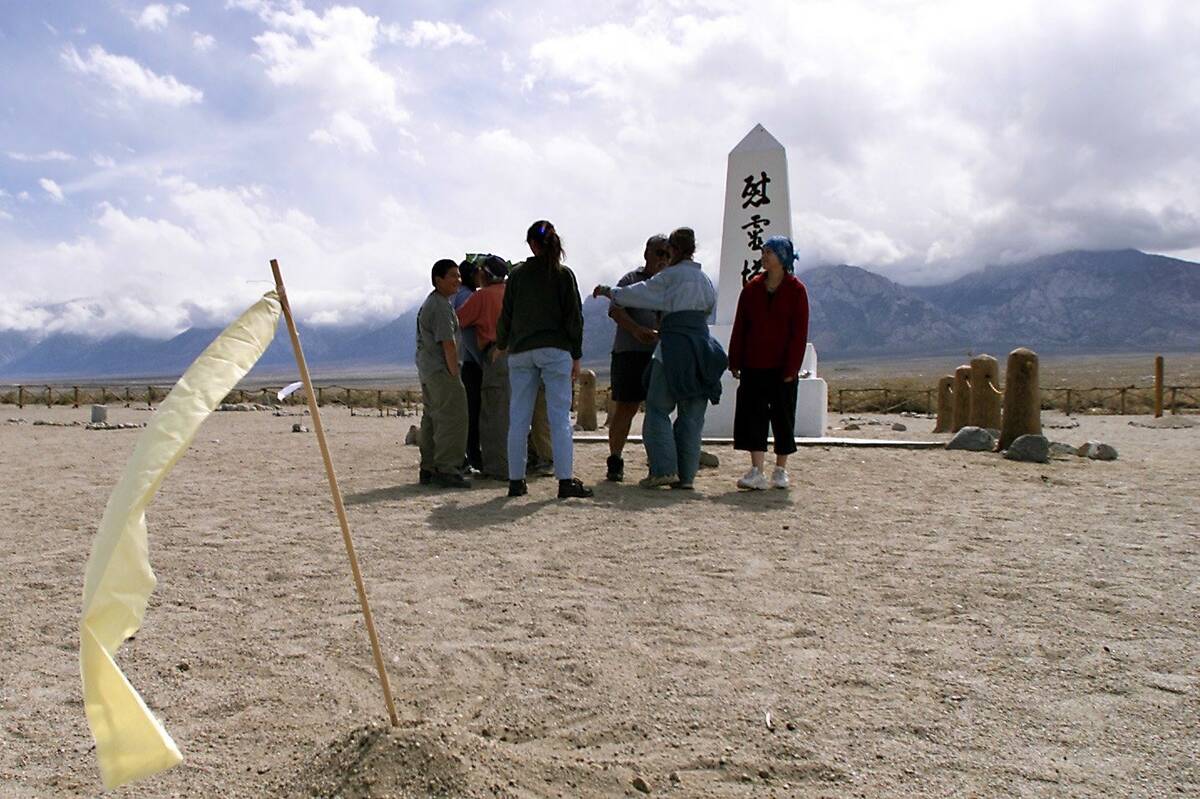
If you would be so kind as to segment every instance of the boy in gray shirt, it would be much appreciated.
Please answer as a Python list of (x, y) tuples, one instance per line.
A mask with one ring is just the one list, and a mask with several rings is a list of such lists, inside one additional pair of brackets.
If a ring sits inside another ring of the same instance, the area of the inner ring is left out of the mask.
[(457, 262), (444, 258), (432, 266), (431, 275), (434, 288), (417, 313), (416, 363), (421, 384), (423, 409), (419, 438), (421, 459), (419, 476), (422, 484), (434, 483), (444, 487), (467, 488), (471, 483), (461, 472), (467, 437), (468, 419), (466, 392), (461, 379), (457, 344), (458, 322), (451, 300), (458, 290), (461, 282)]

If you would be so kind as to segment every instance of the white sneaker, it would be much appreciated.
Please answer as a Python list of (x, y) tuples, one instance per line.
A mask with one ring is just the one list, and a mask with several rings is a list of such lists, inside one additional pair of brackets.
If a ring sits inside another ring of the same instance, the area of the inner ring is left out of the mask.
[(756, 467), (752, 467), (744, 476), (737, 481), (737, 486), (741, 488), (755, 490), (764, 490), (768, 488), (769, 484), (765, 475)]
[(785, 489), (789, 488), (789, 477), (785, 468), (776, 466), (774, 469), (770, 482), (771, 488), (781, 489)]

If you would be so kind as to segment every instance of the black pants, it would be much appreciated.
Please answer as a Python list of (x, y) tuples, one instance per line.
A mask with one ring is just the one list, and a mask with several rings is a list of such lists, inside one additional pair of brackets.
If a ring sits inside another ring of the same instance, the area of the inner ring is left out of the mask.
[(797, 400), (797, 382), (784, 383), (780, 370), (768, 369), (743, 369), (737, 390), (734, 424), (734, 446), (736, 450), (766, 452), (769, 424), (774, 437), (774, 450), (777, 455), (790, 455), (797, 450), (794, 438), (795, 409)]
[(466, 359), (462, 364), (461, 377), (466, 391), (468, 415), (468, 431), (466, 457), (468, 464), (477, 469), (482, 469), (482, 458), (480, 444), (480, 430), (479, 423), (483, 376), (482, 368), (479, 364)]

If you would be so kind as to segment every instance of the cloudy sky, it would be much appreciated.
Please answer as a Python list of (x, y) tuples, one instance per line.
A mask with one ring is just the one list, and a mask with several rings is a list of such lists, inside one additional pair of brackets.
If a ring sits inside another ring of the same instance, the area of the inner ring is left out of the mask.
[(1132, 247), (1200, 259), (1200, 3), (1147, 0), (801, 2), (794, 0), (611, 2), (320, 2), (316, 0), (193, 0), (186, 4), (99, 0), (47, 3), (0, 1), (0, 328), (165, 334), (227, 318), (267, 288), (268, 258), (280, 258), (297, 313), (311, 323), (343, 323), (396, 315), (426, 292), (431, 261), (477, 250), (524, 258), (523, 230), (540, 216), (556, 221), (582, 285), (614, 277), (636, 263), (646, 235), (690, 223), (700, 236), (700, 261), (718, 264), (726, 154), (759, 121), (788, 147), (794, 236), (807, 264), (854, 262), (910, 284), (937, 281), (981, 266), (1072, 248)]

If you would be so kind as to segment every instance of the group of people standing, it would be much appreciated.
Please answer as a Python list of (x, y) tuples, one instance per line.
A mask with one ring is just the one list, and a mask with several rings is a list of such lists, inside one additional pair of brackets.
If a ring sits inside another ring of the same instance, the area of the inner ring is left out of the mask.
[[(691, 228), (679, 228), (668, 236), (656, 235), (647, 240), (643, 266), (624, 275), (616, 286), (597, 285), (592, 294), (610, 298), (610, 315), (618, 325), (612, 352), (612, 400), (606, 480), (624, 481), (623, 451), (634, 418), (644, 402), (643, 438), (650, 472), (638, 484), (645, 488), (691, 489), (699, 467), (701, 438), (706, 408), (721, 399), (721, 378), (727, 368), (740, 380), (735, 415), (735, 448), (751, 452), (751, 469), (737, 483), (745, 489), (787, 488), (786, 457), (796, 449), (793, 434), (796, 385), (807, 339), (808, 307), (805, 286), (792, 274), (795, 256), (789, 239), (769, 238), (762, 249), (763, 272), (747, 283), (740, 297), (728, 354), (709, 333), (708, 322), (716, 306), (717, 291), (694, 258), (696, 243)], [(580, 372), (583, 332), (582, 302), (574, 273), (565, 265), (563, 244), (552, 222), (540, 220), (529, 227), (525, 238), (533, 256), (513, 267), (493, 254), (461, 263), (443, 259), (432, 266), (433, 290), (418, 311), (416, 359), (422, 390), (420, 482), (447, 487), (468, 487), (474, 475), (508, 480), (510, 498), (527, 494), (527, 465), (541, 471), (552, 462), (559, 498), (592, 496), (593, 491), (573, 475), (572, 387)], [(764, 473), (768, 424), (775, 437), (776, 466), (770, 479)]]

